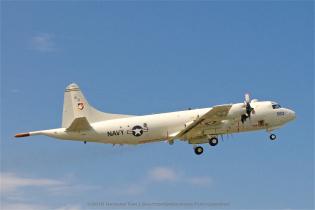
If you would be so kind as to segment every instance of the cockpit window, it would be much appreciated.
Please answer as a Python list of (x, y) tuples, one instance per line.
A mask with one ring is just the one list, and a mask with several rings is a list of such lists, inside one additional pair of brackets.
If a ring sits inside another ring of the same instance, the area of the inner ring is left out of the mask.
[(274, 109), (278, 109), (282, 107), (278, 104), (272, 104), (272, 108)]

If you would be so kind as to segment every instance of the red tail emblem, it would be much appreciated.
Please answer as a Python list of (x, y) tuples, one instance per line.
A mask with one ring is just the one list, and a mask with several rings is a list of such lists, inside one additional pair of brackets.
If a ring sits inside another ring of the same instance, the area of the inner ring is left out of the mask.
[(79, 110), (83, 110), (84, 109), (84, 105), (81, 101), (79, 104), (78, 102), (78, 108)]

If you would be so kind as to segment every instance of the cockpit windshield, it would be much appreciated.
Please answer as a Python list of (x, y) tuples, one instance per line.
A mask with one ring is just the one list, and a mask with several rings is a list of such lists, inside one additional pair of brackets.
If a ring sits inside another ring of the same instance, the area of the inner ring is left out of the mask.
[(278, 104), (276, 103), (273, 103), (272, 106), (273, 109), (278, 109), (282, 107)]

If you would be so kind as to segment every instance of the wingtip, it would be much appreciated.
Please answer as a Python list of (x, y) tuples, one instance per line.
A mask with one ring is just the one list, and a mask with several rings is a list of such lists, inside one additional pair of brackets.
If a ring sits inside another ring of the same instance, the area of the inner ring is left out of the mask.
[(30, 133), (19, 133), (15, 135), (16, 138), (25, 137), (31, 136), (30, 135)]

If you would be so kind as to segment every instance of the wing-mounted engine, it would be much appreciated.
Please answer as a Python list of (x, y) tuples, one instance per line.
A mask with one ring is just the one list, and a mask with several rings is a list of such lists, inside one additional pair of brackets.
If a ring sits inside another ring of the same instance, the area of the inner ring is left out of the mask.
[(253, 107), (253, 103), (254, 103), (258, 100), (256, 99), (250, 101), (250, 97), (249, 94), (245, 94), (245, 99), (244, 103), (241, 103), (233, 104), (228, 114), (228, 118), (231, 119), (238, 119), (240, 118), (242, 123), (243, 123), (248, 119), (250, 119), (251, 115), (255, 113), (255, 109)]
[(245, 112), (245, 107), (243, 103), (236, 103), (235, 105), (234, 103), (229, 111), (227, 118), (232, 120), (233, 119), (237, 119), (242, 116)]

